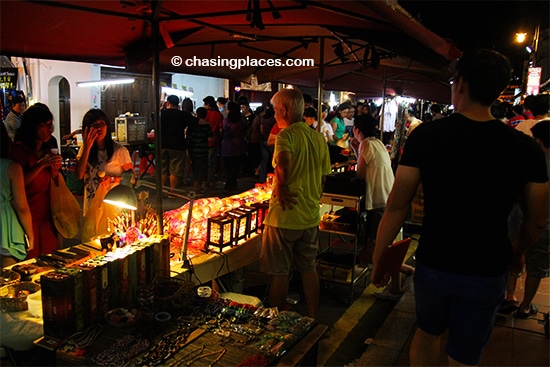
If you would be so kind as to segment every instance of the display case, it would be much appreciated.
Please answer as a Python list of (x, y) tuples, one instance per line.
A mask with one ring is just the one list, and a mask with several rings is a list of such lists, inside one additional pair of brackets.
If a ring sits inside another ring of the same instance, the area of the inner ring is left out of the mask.
[(143, 116), (123, 116), (115, 118), (115, 129), (117, 137), (118, 142), (127, 144), (143, 142), (147, 142), (147, 119)]
[[(358, 233), (360, 226), (360, 216), (362, 196), (350, 196), (328, 193), (323, 193), (321, 197), (321, 204), (329, 205), (330, 211), (322, 216), (320, 224), (320, 231), (327, 233), (328, 243), (322, 252), (318, 255), (317, 264), (318, 272), (322, 281), (333, 283), (338, 283), (349, 287), (349, 292), (347, 295), (346, 300), (349, 304), (353, 303), (354, 288), (358, 281), (364, 278), (368, 270), (368, 267), (363, 267), (359, 265), (357, 260), (360, 246)], [(340, 209), (335, 211), (335, 207)]]

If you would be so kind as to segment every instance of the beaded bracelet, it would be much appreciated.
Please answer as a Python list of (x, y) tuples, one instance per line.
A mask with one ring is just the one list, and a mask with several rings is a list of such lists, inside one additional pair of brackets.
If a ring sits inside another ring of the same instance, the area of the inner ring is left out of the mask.
[(159, 322), (166, 322), (170, 320), (171, 320), (172, 317), (170, 313), (166, 312), (159, 312), (155, 314), (155, 320)]
[(186, 344), (190, 331), (183, 323), (178, 323), (177, 330), (171, 332), (162, 337), (160, 341), (149, 349), (144, 355), (138, 358), (134, 359), (134, 364), (138, 366), (145, 365), (157, 365), (173, 356), (175, 354)]
[(131, 357), (144, 351), (149, 347), (149, 340), (130, 335), (126, 335), (118, 340), (109, 348), (95, 355), (92, 359), (93, 362), (101, 366), (124, 365), (131, 359)]

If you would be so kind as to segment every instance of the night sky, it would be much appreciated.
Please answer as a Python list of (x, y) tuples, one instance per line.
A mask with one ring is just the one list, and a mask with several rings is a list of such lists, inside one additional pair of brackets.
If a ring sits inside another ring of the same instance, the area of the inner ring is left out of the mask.
[(541, 24), (541, 29), (548, 28), (550, 13), (550, 1), (545, 0), (541, 1), (428, 1), (400, 0), (398, 3), (427, 28), (444, 38), (453, 40), (457, 47), (463, 51), (478, 48), (489, 48), (494, 49), (506, 55), (512, 61), (515, 76), (520, 76), (523, 60), (530, 58), (524, 47), (514, 42), (516, 32), (522, 31), (528, 34), (531, 41), (537, 24)]

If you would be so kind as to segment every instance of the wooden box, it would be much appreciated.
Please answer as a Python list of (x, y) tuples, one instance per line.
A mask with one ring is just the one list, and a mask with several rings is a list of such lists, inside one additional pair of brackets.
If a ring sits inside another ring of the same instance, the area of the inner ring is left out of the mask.
[(74, 282), (70, 274), (65, 274), (56, 271), (43, 274), (40, 279), (42, 294), (43, 320), (44, 335), (59, 339), (63, 339), (77, 332), (76, 328), (73, 299), (74, 289)]
[(83, 279), (83, 285), (84, 289), (83, 300), (84, 304), (83, 311), (84, 322), (85, 328), (91, 325), (101, 319), (102, 315), (99, 314), (98, 309), (98, 289), (99, 273), (98, 268), (94, 263), (83, 262), (83, 263), (73, 266), (81, 270)]

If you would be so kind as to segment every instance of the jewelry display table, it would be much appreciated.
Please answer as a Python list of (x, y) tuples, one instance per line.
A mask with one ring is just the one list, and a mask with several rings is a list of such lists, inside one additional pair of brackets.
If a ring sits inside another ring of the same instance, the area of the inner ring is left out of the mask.
[[(114, 353), (113, 346), (120, 345), (124, 339), (133, 338), (152, 339), (150, 346), (154, 346), (161, 340), (167, 340), (162, 336), (171, 335), (175, 338), (178, 336), (184, 340), (181, 347), (168, 358), (158, 364), (165, 366), (188, 366), (192, 365), (201, 366), (211, 365), (222, 366), (235, 366), (246, 360), (259, 355), (252, 346), (243, 344), (244, 336), (231, 333), (235, 336), (221, 335), (214, 330), (207, 331), (204, 327), (200, 327), (186, 334), (186, 333), (176, 328), (175, 323), (159, 323), (152, 320), (147, 320), (127, 328), (116, 328), (109, 325), (104, 325), (104, 330), (83, 356), (78, 356), (72, 351), (65, 351), (62, 346), (56, 350), (56, 366), (63, 366), (117, 365), (123, 360), (109, 360), (102, 364), (101, 357), (110, 358), (118, 358), (134, 346), (127, 346)], [(318, 342), (327, 330), (327, 326), (320, 324), (314, 324), (305, 335), (299, 339), (280, 356), (267, 359), (268, 365), (281, 366), (293, 366), (302, 365), (313, 366), (317, 365)], [(130, 366), (145, 362), (146, 352), (142, 352), (123, 362)], [(136, 344), (142, 342), (137, 340)]]

